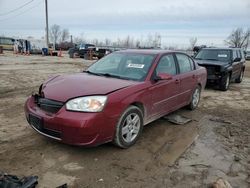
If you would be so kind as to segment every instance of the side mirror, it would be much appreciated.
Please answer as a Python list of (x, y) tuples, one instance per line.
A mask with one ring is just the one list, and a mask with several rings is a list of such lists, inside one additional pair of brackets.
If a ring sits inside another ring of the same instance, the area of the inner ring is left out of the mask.
[(234, 59), (234, 63), (235, 62), (241, 61), (241, 58), (237, 57)]
[(156, 77), (156, 80), (171, 80), (173, 78), (172, 75), (165, 73), (158, 73)]

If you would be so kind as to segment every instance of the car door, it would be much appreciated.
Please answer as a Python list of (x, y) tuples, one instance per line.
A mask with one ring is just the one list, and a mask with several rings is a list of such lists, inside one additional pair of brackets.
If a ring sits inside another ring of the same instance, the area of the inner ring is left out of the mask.
[(177, 74), (177, 65), (173, 54), (168, 54), (161, 57), (155, 70), (153, 77), (160, 73), (166, 73), (172, 75), (172, 79), (170, 80), (163, 80), (153, 81), (152, 85), (150, 89), (152, 92), (152, 116), (154, 117), (158, 117), (163, 115), (171, 111), (176, 108), (177, 105), (178, 107), (178, 96), (180, 89), (180, 83), (179, 78)]
[(180, 85), (180, 89), (179, 102), (181, 106), (183, 106), (189, 103), (191, 98), (192, 93), (197, 84), (197, 77), (194, 70), (195, 69), (193, 60), (188, 56), (184, 54), (180, 53), (176, 53), (176, 57), (178, 64), (179, 69)]

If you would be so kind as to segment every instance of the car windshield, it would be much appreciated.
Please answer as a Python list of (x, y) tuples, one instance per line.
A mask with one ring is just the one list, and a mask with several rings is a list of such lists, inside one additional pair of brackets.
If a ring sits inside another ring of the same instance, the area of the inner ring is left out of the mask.
[(139, 81), (143, 81), (145, 79), (152, 64), (155, 56), (153, 55), (139, 54), (117, 53), (113, 53), (111, 54), (106, 56), (95, 63), (90, 67), (89, 67), (87, 71), (89, 74), (93, 74), (101, 76), (112, 77), (123, 79)]
[(230, 61), (230, 50), (226, 50), (212, 49), (203, 49), (198, 52), (198, 53), (195, 57), (195, 59), (201, 60), (205, 60), (220, 61), (226, 62)]

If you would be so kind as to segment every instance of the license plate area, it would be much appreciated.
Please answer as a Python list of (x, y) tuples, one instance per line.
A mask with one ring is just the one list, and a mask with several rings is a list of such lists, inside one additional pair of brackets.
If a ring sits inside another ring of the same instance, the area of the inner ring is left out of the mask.
[(42, 118), (35, 116), (31, 114), (29, 114), (29, 124), (33, 126), (35, 128), (41, 131), (43, 130), (43, 123)]

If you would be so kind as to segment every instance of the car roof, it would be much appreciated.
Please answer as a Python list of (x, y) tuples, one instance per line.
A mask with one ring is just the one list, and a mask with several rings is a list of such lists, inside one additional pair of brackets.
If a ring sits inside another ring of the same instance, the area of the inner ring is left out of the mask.
[(213, 48), (206, 47), (208, 48), (201, 48), (204, 49), (219, 50), (243, 50), (240, 48), (231, 48), (229, 47), (230, 48), (223, 47), (225, 48), (221, 48), (211, 47)]
[(125, 49), (127, 50), (122, 50), (115, 52), (118, 53), (128, 53), (143, 54), (156, 55), (161, 54), (170, 53), (175, 51), (166, 50), (156, 49)]

